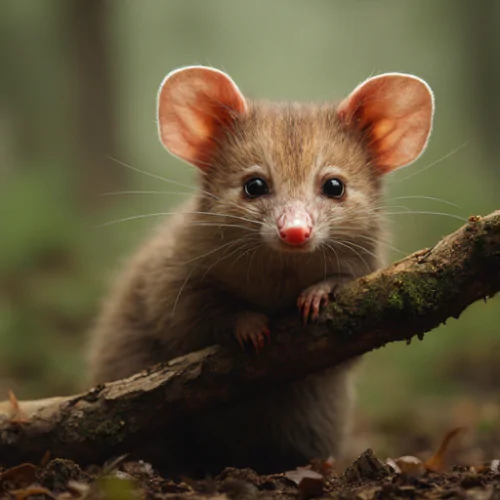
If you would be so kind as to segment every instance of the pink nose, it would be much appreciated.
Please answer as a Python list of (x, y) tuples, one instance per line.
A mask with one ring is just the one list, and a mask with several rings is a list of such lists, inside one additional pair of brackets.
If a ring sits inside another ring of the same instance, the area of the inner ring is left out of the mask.
[(280, 236), (285, 243), (296, 246), (304, 244), (309, 238), (311, 234), (311, 229), (306, 226), (293, 226), (280, 230)]

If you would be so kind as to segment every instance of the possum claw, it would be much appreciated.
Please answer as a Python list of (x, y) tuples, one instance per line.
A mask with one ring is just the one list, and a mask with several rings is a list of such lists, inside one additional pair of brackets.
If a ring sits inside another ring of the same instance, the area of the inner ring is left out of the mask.
[(320, 310), (328, 304), (330, 293), (336, 288), (329, 281), (323, 281), (304, 290), (298, 298), (297, 303), (304, 325), (306, 325), (309, 321), (314, 322), (318, 319)]
[(235, 331), (235, 336), (241, 348), (244, 349), (246, 343), (251, 342), (257, 354), (259, 354), (262, 348), (264, 347), (266, 340), (270, 341), (270, 332), (267, 324), (269, 319), (264, 314), (249, 312), (247, 312), (240, 315), (238, 318)]

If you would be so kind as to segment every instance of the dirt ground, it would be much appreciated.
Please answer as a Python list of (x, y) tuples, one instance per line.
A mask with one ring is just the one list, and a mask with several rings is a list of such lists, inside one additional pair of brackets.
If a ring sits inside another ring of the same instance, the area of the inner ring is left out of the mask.
[(37, 499), (79, 500), (88, 499), (141, 499), (196, 500), (200, 499), (235, 500), (274, 499), (278, 500), (319, 498), (369, 500), (412, 499), (439, 499), (500, 500), (500, 473), (498, 460), (474, 466), (449, 466), (445, 457), (450, 441), (454, 439), (457, 432), (453, 431), (445, 437), (432, 458), (423, 462), (416, 457), (402, 457), (381, 461), (368, 449), (341, 472), (333, 462), (313, 463), (306, 467), (273, 475), (261, 476), (249, 469), (226, 469), (216, 477), (197, 481), (186, 479), (176, 482), (158, 475), (148, 463), (126, 461), (125, 456), (101, 467), (80, 468), (78, 464), (64, 459), (45, 459), (42, 465), (22, 464), (0, 472), (0, 498), (20, 500)]

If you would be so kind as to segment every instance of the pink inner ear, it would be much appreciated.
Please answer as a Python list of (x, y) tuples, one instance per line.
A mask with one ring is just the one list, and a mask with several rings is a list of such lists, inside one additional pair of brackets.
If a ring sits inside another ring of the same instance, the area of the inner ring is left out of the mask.
[(217, 145), (217, 140), (231, 124), (237, 115), (246, 111), (246, 102), (233, 81), (225, 74), (217, 70), (200, 67), (191, 67), (174, 72), (166, 78), (160, 90), (158, 101), (158, 119), (160, 138), (165, 147), (173, 154), (204, 170), (210, 165), (214, 150)]
[(429, 87), (421, 80), (413, 76), (396, 74), (389, 74), (369, 79), (355, 90), (338, 108), (339, 117), (349, 126), (354, 127), (364, 135), (376, 166), (382, 174), (416, 161), (425, 148), (432, 127), (433, 105), (433, 98)]

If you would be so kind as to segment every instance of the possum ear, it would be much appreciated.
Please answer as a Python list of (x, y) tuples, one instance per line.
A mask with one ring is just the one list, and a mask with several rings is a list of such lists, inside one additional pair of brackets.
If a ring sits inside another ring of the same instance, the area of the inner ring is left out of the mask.
[(167, 75), (159, 89), (157, 110), (159, 134), (161, 142), (170, 153), (179, 157), (203, 170), (207, 170), (210, 166), (211, 158), (221, 136), (239, 114), (246, 112), (247, 106), (244, 98), (238, 88), (229, 76), (218, 70), (200, 66), (193, 66), (176, 70)]
[(434, 98), (430, 87), (422, 80), (412, 75), (389, 73), (368, 79), (356, 88), (338, 107), (338, 115), (344, 123), (360, 132), (365, 139), (375, 167), (383, 174), (411, 163), (417, 159), (425, 149), (431, 132), (434, 109)]

